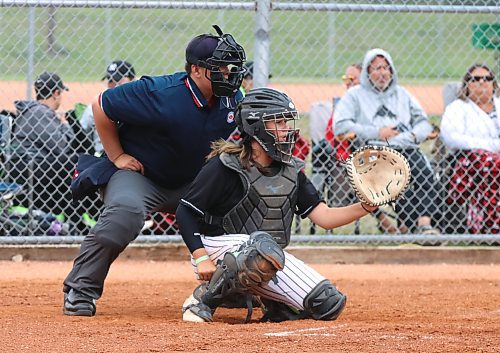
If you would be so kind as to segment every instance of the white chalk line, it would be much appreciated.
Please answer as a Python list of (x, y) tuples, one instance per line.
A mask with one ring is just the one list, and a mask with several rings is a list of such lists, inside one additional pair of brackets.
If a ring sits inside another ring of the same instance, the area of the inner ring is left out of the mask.
[(299, 329), (290, 331), (272, 332), (264, 333), (264, 336), (273, 337), (298, 336), (336, 336), (336, 333), (324, 332), (319, 333), (313, 331), (318, 331), (330, 329), (334, 329), (339, 328), (346, 325), (337, 325), (339, 326), (326, 327), (328, 326), (322, 327), (311, 328)]

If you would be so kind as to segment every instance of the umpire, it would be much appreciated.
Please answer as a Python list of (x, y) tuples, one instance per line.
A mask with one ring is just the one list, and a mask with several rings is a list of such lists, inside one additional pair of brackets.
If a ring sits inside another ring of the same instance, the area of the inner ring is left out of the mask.
[(98, 188), (102, 195), (105, 207), (92, 233), (84, 239), (71, 271), (64, 281), (64, 314), (74, 316), (93, 316), (96, 312), (95, 301), (102, 296), (105, 279), (112, 263), (127, 246), (140, 232), (147, 214), (156, 211), (175, 212), (180, 197), (201, 168), (210, 149), (210, 143), (220, 138), (227, 139), (235, 128), (234, 111), (236, 104), (242, 98), (239, 89), (244, 73), (245, 51), (230, 34), (223, 34), (219, 27), (214, 26), (218, 35), (204, 34), (194, 37), (187, 46), (185, 72), (155, 77), (144, 76), (139, 80), (109, 89), (100, 94), (92, 106), (96, 127), (105, 151), (104, 157), (93, 159), (89, 156), (80, 161), (77, 168), (79, 175), (72, 181), (72, 189), (75, 199), (84, 196)]

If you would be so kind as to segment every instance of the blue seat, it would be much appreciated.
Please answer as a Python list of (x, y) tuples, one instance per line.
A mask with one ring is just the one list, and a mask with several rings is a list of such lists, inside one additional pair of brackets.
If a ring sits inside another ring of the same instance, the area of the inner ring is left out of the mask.
[(22, 192), (22, 186), (16, 183), (14, 183), (0, 182), (0, 196), (4, 199), (10, 199), (16, 195)]

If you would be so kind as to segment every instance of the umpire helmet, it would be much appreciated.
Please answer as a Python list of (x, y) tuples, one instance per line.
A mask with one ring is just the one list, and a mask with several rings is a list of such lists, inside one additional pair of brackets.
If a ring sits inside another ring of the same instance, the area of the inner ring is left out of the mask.
[(250, 91), (239, 104), (235, 116), (235, 120), (241, 133), (243, 138), (248, 136), (256, 140), (273, 160), (289, 164), (291, 160), (294, 147), (299, 130), (295, 126), (295, 122), (299, 119), (299, 115), (292, 100), (284, 93), (274, 89), (268, 88), (257, 88)]
[[(243, 65), (246, 60), (246, 55), (244, 49), (235, 40), (231, 34), (223, 34), (222, 30), (215, 24), (214, 27), (218, 34), (218, 36), (208, 34), (204, 34), (196, 37), (189, 43), (186, 49), (186, 62), (203, 67), (210, 70), (210, 79), (214, 95), (220, 97), (230, 97), (235, 95), (241, 85), (243, 78), (244, 70)], [(221, 67), (227, 67), (229, 74), (227, 80), (224, 75), (221, 70)]]

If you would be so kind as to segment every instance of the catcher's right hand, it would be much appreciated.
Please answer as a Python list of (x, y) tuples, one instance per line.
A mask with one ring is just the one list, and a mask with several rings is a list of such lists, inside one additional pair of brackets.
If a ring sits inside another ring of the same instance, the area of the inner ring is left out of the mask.
[(379, 206), (394, 202), (402, 195), (408, 186), (411, 178), (411, 173), (409, 164), (406, 158), (399, 152), (391, 148), (383, 146), (372, 146), (368, 145), (353, 152), (345, 162), (349, 181), (359, 200), (363, 203), (372, 206)]

